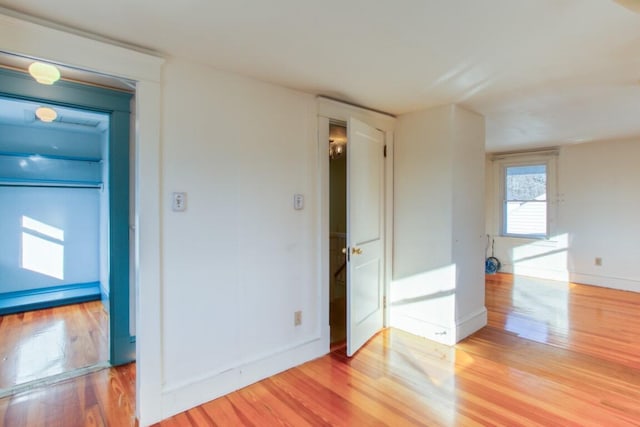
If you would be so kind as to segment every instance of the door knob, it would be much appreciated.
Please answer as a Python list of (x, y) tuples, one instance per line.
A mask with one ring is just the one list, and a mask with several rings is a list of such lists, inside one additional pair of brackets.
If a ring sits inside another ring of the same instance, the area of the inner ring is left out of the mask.
[(356, 254), (358, 255), (362, 254), (362, 249), (358, 247), (352, 247), (352, 254)]
[(343, 253), (341, 254), (347, 254), (347, 248), (345, 247), (346, 248), (342, 248), (341, 252)]

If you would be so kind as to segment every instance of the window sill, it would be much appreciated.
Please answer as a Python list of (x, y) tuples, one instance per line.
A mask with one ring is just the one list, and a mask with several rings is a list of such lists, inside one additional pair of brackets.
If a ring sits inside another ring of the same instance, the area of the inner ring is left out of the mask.
[(527, 240), (549, 240), (548, 236), (544, 235), (518, 235), (508, 234), (504, 234), (499, 237)]

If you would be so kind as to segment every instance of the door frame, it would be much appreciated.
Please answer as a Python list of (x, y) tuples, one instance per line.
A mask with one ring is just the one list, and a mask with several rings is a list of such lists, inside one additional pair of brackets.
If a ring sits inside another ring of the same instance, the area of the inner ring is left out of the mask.
[(108, 234), (109, 282), (109, 363), (114, 366), (135, 360), (135, 337), (130, 336), (130, 261), (129, 254), (132, 249), (130, 242), (130, 108), (133, 94), (73, 82), (61, 81), (51, 86), (42, 85), (36, 82), (26, 73), (5, 69), (0, 71), (0, 94), (7, 97), (75, 108), (104, 113), (109, 115), (109, 132), (107, 152), (109, 157), (107, 174), (109, 183), (109, 230)]
[[(329, 200), (329, 158), (328, 154), (329, 126), (330, 119), (345, 122), (351, 117), (355, 118), (373, 127), (383, 131), (386, 145), (386, 158), (384, 162), (384, 226), (383, 273), (384, 299), (388, 299), (392, 277), (393, 231), (393, 172), (394, 132), (396, 121), (394, 116), (341, 102), (322, 96), (317, 96), (318, 123), (319, 187), (320, 226), (319, 251), (320, 265), (319, 278), (321, 286), (321, 331), (327, 345), (327, 353), (330, 347), (329, 302), (329, 224), (330, 207)], [(384, 316), (383, 323), (385, 327), (389, 325), (389, 302), (384, 305)]]
[(161, 176), (162, 80), (162, 67), (165, 60), (156, 53), (137, 47), (99, 37), (95, 35), (35, 18), (0, 7), (0, 38), (3, 42), (2, 52), (73, 66), (79, 69), (97, 72), (134, 81), (136, 86), (135, 169), (135, 233), (136, 327), (137, 334), (136, 351), (136, 412), (140, 425), (150, 425), (163, 419), (162, 323), (161, 270), (161, 218), (162, 196)]

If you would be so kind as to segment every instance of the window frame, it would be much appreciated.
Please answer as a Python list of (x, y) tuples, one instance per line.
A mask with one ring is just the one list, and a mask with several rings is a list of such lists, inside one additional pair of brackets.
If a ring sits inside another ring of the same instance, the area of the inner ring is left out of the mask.
[[(555, 224), (557, 193), (557, 162), (558, 150), (531, 153), (499, 154), (493, 156), (494, 166), (495, 196), (496, 217), (495, 230), (496, 234), (502, 237), (509, 238), (536, 240), (547, 240), (554, 234), (555, 228)], [(506, 232), (506, 177), (507, 169), (511, 167), (526, 166), (537, 166), (543, 164), (546, 168), (546, 230), (544, 234), (515, 234)]]

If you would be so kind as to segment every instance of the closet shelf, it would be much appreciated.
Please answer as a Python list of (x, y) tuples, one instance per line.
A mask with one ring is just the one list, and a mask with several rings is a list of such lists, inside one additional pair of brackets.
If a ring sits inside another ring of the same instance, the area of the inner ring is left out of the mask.
[(103, 183), (96, 181), (82, 181), (60, 180), (40, 180), (18, 179), (6, 178), (0, 177), (0, 187), (38, 187), (61, 188), (78, 188), (99, 189), (103, 189)]

